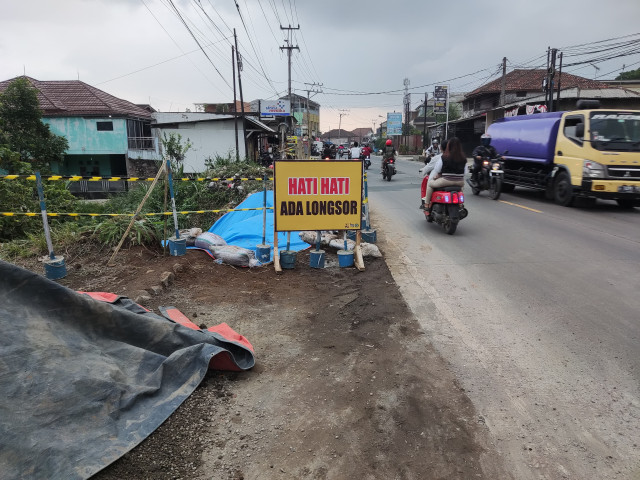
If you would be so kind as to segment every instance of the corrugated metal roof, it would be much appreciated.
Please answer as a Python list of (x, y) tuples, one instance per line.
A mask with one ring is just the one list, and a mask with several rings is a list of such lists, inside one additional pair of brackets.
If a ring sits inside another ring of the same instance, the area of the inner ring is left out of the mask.
[(118, 98), (78, 80), (52, 81), (40, 81), (31, 77), (25, 76), (0, 82), (0, 91), (4, 91), (10, 83), (18, 78), (25, 78), (38, 92), (39, 103), (45, 117), (66, 116), (123, 116), (150, 119), (152, 115), (148, 111), (126, 100)]

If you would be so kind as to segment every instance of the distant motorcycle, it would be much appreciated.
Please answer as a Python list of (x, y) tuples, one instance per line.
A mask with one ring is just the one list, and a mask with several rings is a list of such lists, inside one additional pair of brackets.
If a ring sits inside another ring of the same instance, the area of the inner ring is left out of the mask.
[[(482, 190), (488, 190), (490, 199), (498, 200), (501, 194), (504, 177), (504, 159), (500, 154), (496, 159), (491, 159), (487, 157), (483, 157), (480, 171), (478, 173), (478, 179), (475, 185), (470, 178), (467, 181), (474, 195), (479, 195)], [(469, 164), (469, 172), (471, 173), (473, 166)], [(504, 154), (509, 153), (505, 150)]]
[(395, 159), (393, 158), (389, 158), (385, 163), (383, 160), (382, 172), (382, 176), (383, 180), (391, 181), (392, 176), (396, 174)]
[(361, 153), (360, 158), (363, 162), (365, 170), (369, 170), (368, 169), (371, 165), (371, 163), (370, 156), (363, 153)]
[(424, 212), (427, 222), (434, 222), (437, 224), (442, 225), (446, 233), (450, 235), (454, 234), (457, 228), (459, 221), (467, 217), (468, 212), (464, 206), (464, 195), (461, 187), (457, 186), (451, 186), (449, 187), (443, 187), (439, 190), (435, 190), (432, 194), (431, 199), (431, 205), (429, 209), (425, 208)]

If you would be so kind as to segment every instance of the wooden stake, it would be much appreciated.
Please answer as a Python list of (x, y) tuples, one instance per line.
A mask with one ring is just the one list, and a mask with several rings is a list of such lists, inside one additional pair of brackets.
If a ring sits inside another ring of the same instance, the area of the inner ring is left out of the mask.
[(113, 260), (124, 242), (125, 239), (129, 233), (134, 222), (137, 216), (143, 207), (146, 201), (150, 195), (154, 188), (157, 182), (165, 170), (166, 165), (163, 161), (163, 163), (151, 185), (150, 186), (148, 191), (143, 198), (136, 211), (133, 215), (130, 223), (114, 252), (107, 264), (109, 266), (114, 266)]
[(356, 268), (360, 271), (364, 271), (365, 267), (362, 252), (360, 245), (361, 239), (361, 231), (357, 229), (356, 236), (356, 244), (354, 250), (354, 261)]

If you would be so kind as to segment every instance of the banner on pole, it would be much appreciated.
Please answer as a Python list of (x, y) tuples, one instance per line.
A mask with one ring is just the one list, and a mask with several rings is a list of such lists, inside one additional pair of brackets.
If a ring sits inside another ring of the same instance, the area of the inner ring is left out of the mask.
[(448, 86), (444, 85), (440, 86), (434, 86), (434, 113), (447, 114)]
[(361, 230), (362, 208), (363, 168), (361, 160), (345, 161), (278, 160), (274, 166), (274, 214), (276, 231), (327, 230)]
[(402, 135), (402, 113), (397, 113), (387, 113), (387, 136)]

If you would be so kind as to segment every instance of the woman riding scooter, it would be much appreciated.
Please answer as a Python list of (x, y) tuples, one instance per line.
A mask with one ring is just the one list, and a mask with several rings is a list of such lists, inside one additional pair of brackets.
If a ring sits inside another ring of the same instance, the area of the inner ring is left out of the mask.
[(441, 161), (436, 164), (431, 172), (427, 185), (426, 194), (423, 199), (427, 205), (425, 208), (428, 211), (431, 205), (431, 197), (434, 190), (438, 188), (450, 186), (464, 186), (464, 173), (467, 160), (460, 141), (457, 137), (452, 137), (447, 144), (446, 151), (442, 154)]

